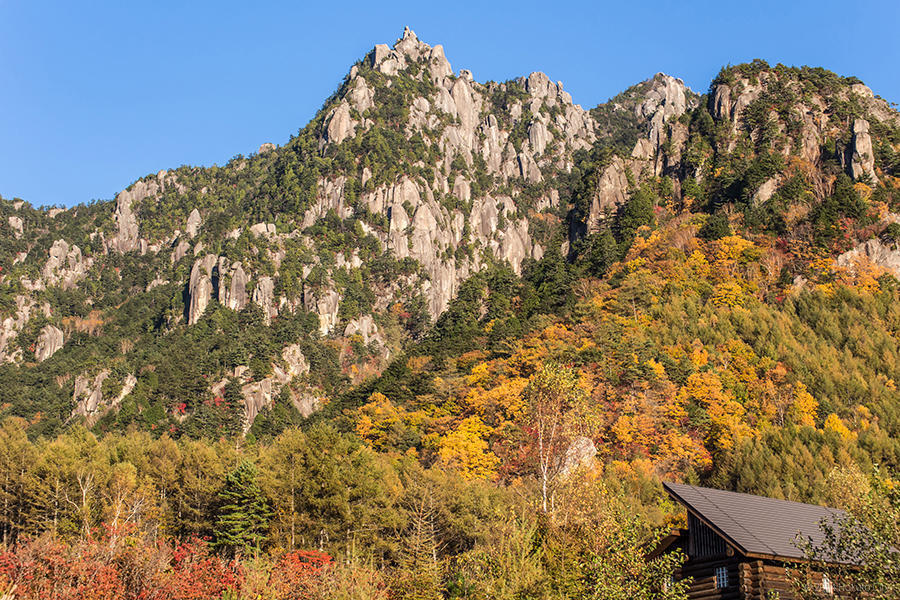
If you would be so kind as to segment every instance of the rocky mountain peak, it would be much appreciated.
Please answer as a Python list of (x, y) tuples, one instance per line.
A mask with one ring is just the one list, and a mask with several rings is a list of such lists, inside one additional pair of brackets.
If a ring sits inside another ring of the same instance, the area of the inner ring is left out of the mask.
[[(468, 277), (500, 263), (518, 274), (556, 248), (575, 261), (594, 231), (610, 232), (621, 209), (641, 186), (657, 186), (660, 196), (677, 208), (685, 182), (709, 184), (708, 196), (739, 192), (758, 205), (774, 196), (784, 182), (783, 170), (753, 171), (753, 179), (735, 171), (729, 189), (719, 190), (713, 173), (781, 152), (786, 162), (800, 157), (820, 198), (839, 171), (876, 185), (896, 173), (884, 123), (898, 117), (865, 86), (814, 70), (767, 69), (755, 64), (727, 71), (713, 83), (707, 106), (679, 79), (660, 72), (589, 111), (576, 104), (562, 83), (539, 71), (504, 82), (479, 82), (466, 68), (454, 73), (441, 45), (429, 46), (407, 28), (393, 46), (379, 44), (352, 68), (340, 88), (305, 129), (283, 146), (263, 144), (256, 153), (210, 169), (186, 167), (144, 176), (107, 203), (39, 216), (14, 205), (2, 216), (11, 240), (5, 255), (16, 259), (0, 276), (18, 282), (0, 330), (0, 359), (19, 363), (34, 358), (52, 366), (78, 332), (97, 331), (123, 302), (151, 303), (158, 312), (142, 330), (153, 336), (206, 328), (211, 320), (239, 318), (269, 329), (296, 318), (312, 331), (377, 369), (446, 310)], [(290, 382), (297, 398), (317, 398), (312, 386), (270, 374), (279, 361), (275, 346), (265, 361), (244, 347), (228, 355), (228, 377), (241, 381), (248, 421)], [(85, 417), (97, 413), (100, 365), (85, 374), (73, 397)], [(46, 310), (39, 326), (26, 327), (47, 295), (66, 318)], [(122, 350), (139, 373), (141, 365), (125, 343)], [(77, 310), (59, 300), (88, 298)], [(226, 371), (207, 373), (220, 380)]]
[[(395, 75), (411, 64), (422, 61), (428, 61), (433, 77), (444, 77), (452, 75), (453, 71), (443, 52), (443, 47), (439, 45), (433, 47), (419, 40), (415, 33), (407, 26), (401, 36), (391, 48), (386, 44), (377, 44), (366, 58), (371, 67), (384, 74), (390, 76)], [(351, 79), (355, 77), (356, 72), (351, 71)]]

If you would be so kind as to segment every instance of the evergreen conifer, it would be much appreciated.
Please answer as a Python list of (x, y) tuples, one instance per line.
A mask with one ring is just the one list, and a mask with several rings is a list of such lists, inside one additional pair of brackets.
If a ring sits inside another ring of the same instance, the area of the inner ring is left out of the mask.
[(257, 481), (258, 471), (252, 462), (245, 460), (227, 475), (225, 486), (219, 495), (220, 507), (215, 529), (216, 546), (236, 554), (247, 549), (258, 549), (267, 538), (268, 525), (272, 514), (267, 501)]

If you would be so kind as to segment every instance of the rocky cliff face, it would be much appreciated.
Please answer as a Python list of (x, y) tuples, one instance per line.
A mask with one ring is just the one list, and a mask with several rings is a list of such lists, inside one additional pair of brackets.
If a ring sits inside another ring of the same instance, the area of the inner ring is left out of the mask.
[(895, 243), (886, 243), (876, 238), (871, 239), (840, 255), (835, 261), (838, 266), (856, 270), (860, 265), (861, 261), (866, 261), (885, 269), (895, 277), (900, 279), (900, 250)]
[[(226, 257), (210, 254), (195, 260), (193, 265), (187, 287), (187, 291), (190, 301), (187, 307), (187, 323), (193, 325), (202, 317), (212, 298), (232, 310), (241, 311), (248, 303), (248, 278), (240, 262), (229, 263)], [(265, 299), (260, 299), (259, 294), (254, 294), (254, 301), (266, 308)]]
[(795, 155), (819, 167), (829, 156), (822, 154), (829, 139), (836, 143), (835, 155), (850, 176), (857, 178), (865, 174), (877, 182), (874, 164), (874, 152), (870, 132), (870, 121), (889, 124), (893, 127), (900, 125), (900, 117), (884, 100), (875, 97), (871, 90), (863, 84), (837, 85), (820, 69), (770, 69), (754, 72), (752, 67), (713, 81), (709, 100), (710, 111), (716, 120), (728, 124), (729, 135), (723, 150), (730, 152), (736, 148), (743, 134), (756, 143), (760, 143), (786, 156)]
[[(410, 99), (409, 117), (403, 128), (406, 137), (419, 136), (438, 153), (435, 163), (421, 165), (430, 172), (431, 182), (409, 177), (375, 186), (361, 194), (359, 201), (372, 215), (384, 215), (389, 226), (383, 231), (372, 231), (382, 247), (400, 259), (412, 258), (423, 267), (423, 287), (432, 316), (440, 315), (456, 292), (460, 281), (483, 265), (485, 252), (510, 263), (517, 272), (524, 259), (541, 255), (541, 245), (528, 234), (528, 215), (520, 213), (512, 196), (494, 190), (510, 185), (515, 190), (544, 181), (545, 174), (570, 168), (572, 152), (589, 147), (595, 138), (593, 122), (588, 112), (573, 103), (568, 93), (541, 72), (503, 84), (482, 85), (475, 82), (471, 73), (463, 70), (456, 77), (441, 47), (424, 44), (408, 28), (393, 48), (378, 45), (361, 64), (352, 69), (344, 86), (345, 91), (327, 117), (320, 143), (327, 154), (329, 145), (338, 145), (354, 136), (360, 136), (377, 123), (375, 97), (385, 77), (409, 77), (422, 84), (430, 93)], [(313, 223), (331, 210), (346, 218), (351, 210), (345, 194), (346, 177), (321, 180), (319, 201), (304, 214), (304, 223)], [(484, 174), (497, 183), (474, 199), (469, 169), (476, 161), (483, 164)], [(507, 105), (508, 117), (497, 117), (491, 96), (511, 94), (516, 98)], [(558, 196), (546, 195), (539, 203), (547, 210), (558, 209)], [(325, 302), (324, 331), (334, 330), (333, 317)], [(462, 246), (477, 248), (471, 256), (457, 257)], [(443, 198), (449, 197), (466, 208), (450, 208)], [(499, 219), (506, 220), (506, 226), (498, 227)], [(454, 165), (462, 165), (459, 174)]]
[(50, 358), (64, 346), (64, 335), (63, 331), (52, 325), (46, 325), (41, 331), (37, 342), (36, 343), (35, 356), (38, 362), (42, 362)]
[(688, 111), (697, 107), (699, 99), (681, 80), (658, 72), (653, 78), (630, 89), (611, 101), (605, 108), (605, 114), (632, 121), (639, 133), (627, 156), (615, 156), (602, 169), (592, 195), (586, 225), (587, 232), (596, 231), (604, 217), (623, 205), (629, 194), (629, 178), (633, 181), (665, 174), (671, 176), (676, 174), (681, 166), (681, 155), (688, 140), (688, 126), (680, 119)]
[[(420, 176), (402, 175), (395, 180), (378, 183), (369, 168), (319, 177), (316, 198), (295, 222), (295, 230), (279, 233), (274, 224), (259, 223), (249, 228), (256, 238), (264, 238), (276, 256), (283, 256), (286, 241), (302, 238), (304, 230), (330, 214), (348, 220), (362, 208), (372, 222), (361, 224), (366, 233), (376, 239), (380, 250), (400, 259), (413, 259), (421, 268), (409, 285), (425, 294), (433, 319), (443, 312), (463, 280), (486, 264), (487, 258), (508, 262), (517, 273), (526, 259), (540, 259), (548, 240), (534, 237), (530, 223), (537, 218), (556, 218), (567, 210), (550, 181), (572, 169), (574, 152), (590, 148), (597, 138), (597, 124), (590, 112), (575, 104), (560, 82), (554, 83), (542, 72), (505, 83), (478, 84), (469, 70), (455, 74), (440, 45), (431, 48), (408, 30), (392, 48), (381, 44), (351, 70), (340, 92), (325, 111), (317, 145), (324, 156), (340, 152), (342, 144), (353, 144), (384, 125), (379, 101), (387, 88), (403, 86), (417, 90), (406, 98), (408, 113), (405, 121), (397, 125), (406, 139), (420, 140), (434, 158), (415, 162)], [(672, 140), (681, 145), (687, 135), (677, 120), (697, 99), (679, 80), (660, 74), (652, 79), (644, 94), (627, 108), (646, 128), (646, 136), (639, 139), (629, 161), (616, 160), (603, 175), (590, 216), (596, 222), (601, 210), (613, 208), (626, 200), (627, 172), (659, 174), (674, 161), (661, 148)], [(212, 299), (223, 300), (212, 282), (212, 258), (196, 259), (188, 287), (188, 322), (194, 324)], [(318, 314), (323, 336), (338, 330), (338, 314), (343, 295), (333, 284), (306, 294), (301, 306)], [(271, 318), (298, 305), (287, 298), (274, 296), (278, 271), (272, 279), (259, 278), (251, 297)], [(379, 290), (383, 306), (411, 291)], [(134, 192), (146, 195), (154, 191), (155, 182)], [(186, 228), (193, 238), (198, 225)], [(130, 239), (120, 227), (120, 239)]]
[(117, 393), (111, 397), (104, 398), (103, 389), (104, 382), (110, 377), (109, 369), (104, 369), (92, 377), (86, 373), (75, 377), (73, 396), (74, 409), (72, 413), (73, 417), (83, 417), (88, 424), (93, 424), (106, 412), (115, 409), (134, 389), (137, 383), (136, 377), (130, 373), (125, 377)]

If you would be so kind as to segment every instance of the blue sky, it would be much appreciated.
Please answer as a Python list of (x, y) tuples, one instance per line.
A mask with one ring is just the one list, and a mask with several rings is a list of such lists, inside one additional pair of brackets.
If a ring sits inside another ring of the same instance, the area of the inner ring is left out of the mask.
[(681, 78), (702, 93), (722, 65), (762, 58), (772, 63), (823, 66), (844, 75), (857, 75), (885, 99), (900, 103), (900, 43), (900, 2), (863, 0), (859, 2), (724, 1), (510, 2), (213, 2), (62, 2), (0, 0), (0, 196), (22, 198), (36, 205), (67, 205), (110, 198), (139, 176), (184, 164), (201, 165), (222, 164), (236, 154), (250, 154), (263, 142), (283, 143), (309, 120), (342, 79), (351, 65), (377, 43), (393, 43), (407, 24), (428, 44), (442, 44), (455, 70), (470, 68), (478, 81), (504, 80), (539, 70), (564, 83), (576, 102), (590, 108), (659, 70)]

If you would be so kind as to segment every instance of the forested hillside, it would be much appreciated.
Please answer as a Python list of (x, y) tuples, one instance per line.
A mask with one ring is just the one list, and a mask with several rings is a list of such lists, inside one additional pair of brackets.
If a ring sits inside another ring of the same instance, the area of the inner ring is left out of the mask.
[(379, 45), (357, 63), (312, 121), (286, 143), (216, 167), (181, 167), (142, 178), (109, 202), (38, 210), (18, 199), (0, 201), (4, 230), (0, 243), (0, 378), (4, 422), (0, 435), (0, 524), (7, 550), (0, 558), (0, 574), (35, 598), (44, 591), (23, 574), (66, 562), (72, 590), (103, 571), (111, 597), (270, 597), (514, 598), (681, 597), (680, 586), (660, 587), (675, 563), (643, 561), (643, 547), (676, 519), (657, 482), (672, 479), (795, 500), (850, 506), (848, 476), (860, 490), (879, 489), (900, 457), (900, 113), (858, 81), (817, 68), (752, 63), (724, 68), (703, 95), (660, 73), (587, 111), (541, 72), (503, 83), (478, 83), (470, 71), (453, 72), (440, 46), (429, 47), (407, 29), (393, 47)]

